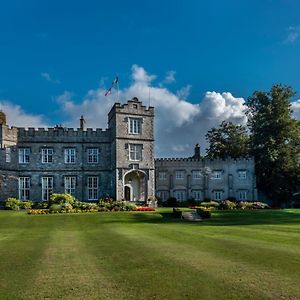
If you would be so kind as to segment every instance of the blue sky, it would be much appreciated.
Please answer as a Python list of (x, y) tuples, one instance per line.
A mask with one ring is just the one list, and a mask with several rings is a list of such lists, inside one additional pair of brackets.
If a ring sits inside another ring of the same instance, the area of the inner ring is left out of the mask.
[[(197, 105), (203, 101), (208, 91), (219, 93), (230, 92), (234, 97), (246, 99), (255, 90), (267, 90), (275, 83), (282, 83), (290, 85), (300, 93), (300, 78), (299, 74), (300, 58), (300, 1), (293, 0), (211, 1), (51, 1), (1, 1), (0, 8), (0, 104), (8, 103), (12, 106), (18, 106), (24, 115), (39, 116), (42, 124), (62, 123), (66, 120), (71, 124), (71, 116), (59, 100), (68, 95), (73, 105), (82, 105), (89, 90), (100, 91), (108, 87), (115, 74), (119, 75), (121, 89), (130, 89), (134, 83), (134, 65), (140, 66), (147, 74), (156, 74), (155, 79), (148, 80), (145, 84), (164, 89), (176, 96), (181, 89), (188, 89), (177, 100)], [(186, 144), (186, 148), (190, 146), (191, 141)], [(299, 93), (294, 100), (300, 99)], [(129, 93), (124, 92), (124, 97)]]

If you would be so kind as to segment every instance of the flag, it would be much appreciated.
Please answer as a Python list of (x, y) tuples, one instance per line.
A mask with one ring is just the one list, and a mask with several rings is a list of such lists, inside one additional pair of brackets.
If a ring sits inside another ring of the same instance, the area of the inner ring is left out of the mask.
[(111, 87), (106, 91), (105, 96), (107, 96), (111, 94), (112, 87)]
[(112, 81), (112, 85), (117, 84), (119, 80), (118, 76), (116, 76), (116, 78)]

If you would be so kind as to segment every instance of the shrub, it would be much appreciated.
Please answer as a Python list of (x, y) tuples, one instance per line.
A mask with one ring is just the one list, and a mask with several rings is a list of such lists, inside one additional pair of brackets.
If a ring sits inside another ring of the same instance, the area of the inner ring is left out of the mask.
[(196, 211), (200, 216), (203, 219), (211, 218), (211, 213), (209, 209), (205, 208), (197, 208)]
[(178, 206), (178, 202), (176, 198), (175, 197), (171, 197), (169, 198), (164, 202), (164, 206), (169, 207), (176, 207)]
[(62, 204), (52, 204), (49, 209), (50, 213), (60, 213), (62, 210)]
[(72, 195), (68, 194), (54, 194), (56, 193), (52, 194), (48, 202), (49, 206), (51, 206), (53, 204), (68, 203), (72, 205), (73, 204), (75, 199), (74, 198)]
[(133, 203), (127, 202), (125, 202), (125, 209), (126, 211), (130, 211), (134, 210), (137, 206)]
[(33, 205), (33, 202), (29, 200), (27, 201), (20, 201), (20, 208), (23, 209), (31, 209)]
[(21, 201), (15, 198), (8, 198), (4, 203), (4, 205), (5, 209), (10, 210), (19, 210), (21, 205)]
[(234, 209), (236, 208), (236, 204), (235, 203), (228, 200), (224, 200), (220, 202), (219, 205), (219, 209), (227, 210), (230, 209)]
[(219, 207), (219, 203), (215, 201), (211, 201), (207, 202), (204, 201), (200, 203), (200, 206), (206, 208), (214, 209)]

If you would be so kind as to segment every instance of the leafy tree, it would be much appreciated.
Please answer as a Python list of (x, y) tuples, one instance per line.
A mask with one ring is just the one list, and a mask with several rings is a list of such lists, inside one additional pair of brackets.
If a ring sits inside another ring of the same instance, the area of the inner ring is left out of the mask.
[(300, 137), (299, 122), (292, 118), (292, 113), (290, 99), (295, 94), (291, 87), (280, 85), (274, 85), (269, 92), (256, 91), (253, 95), (249, 97), (246, 103), (247, 107), (248, 125), (251, 132), (251, 151), (255, 158), (258, 189), (264, 192), (269, 198), (273, 199), (275, 205), (279, 205), (284, 202), (289, 200), (292, 194), (296, 189), (299, 184), (300, 174), (299, 156), (300, 152)]
[(206, 135), (206, 139), (210, 146), (206, 149), (208, 157), (212, 159), (216, 158), (220, 158), (224, 159), (228, 157), (236, 158), (249, 156), (249, 136), (245, 127), (241, 125), (237, 125), (230, 122), (223, 121), (218, 128), (212, 128)]

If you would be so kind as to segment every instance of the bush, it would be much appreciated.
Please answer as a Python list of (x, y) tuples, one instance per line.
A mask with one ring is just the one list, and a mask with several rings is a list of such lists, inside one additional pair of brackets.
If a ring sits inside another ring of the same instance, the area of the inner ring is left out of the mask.
[(211, 201), (207, 202), (204, 201), (200, 203), (200, 206), (206, 208), (214, 209), (219, 207), (219, 203), (215, 201)]
[(49, 209), (50, 213), (60, 213), (62, 210), (62, 204), (52, 204)]
[(196, 211), (200, 216), (202, 219), (206, 219), (211, 218), (211, 213), (209, 209), (205, 208), (197, 208)]
[(31, 209), (33, 205), (33, 202), (29, 200), (27, 201), (20, 201), (20, 208), (23, 209)]
[(164, 202), (164, 206), (169, 207), (178, 207), (178, 202), (176, 198), (175, 197), (171, 197), (169, 198)]
[(52, 194), (48, 202), (49, 206), (52, 206), (50, 205), (55, 204), (68, 203), (72, 205), (73, 204), (75, 199), (74, 198), (72, 195), (68, 194), (54, 194), (56, 193)]
[(10, 210), (20, 210), (21, 202), (21, 201), (15, 198), (8, 198), (4, 203), (4, 205), (5, 209)]
[(220, 202), (219, 205), (219, 209), (227, 210), (230, 209), (234, 209), (236, 208), (236, 204), (235, 203), (228, 200), (224, 200)]
[(242, 209), (264, 209), (269, 208), (271, 207), (267, 204), (262, 202), (257, 201), (255, 202), (245, 201), (241, 201), (237, 203), (237, 208)]

